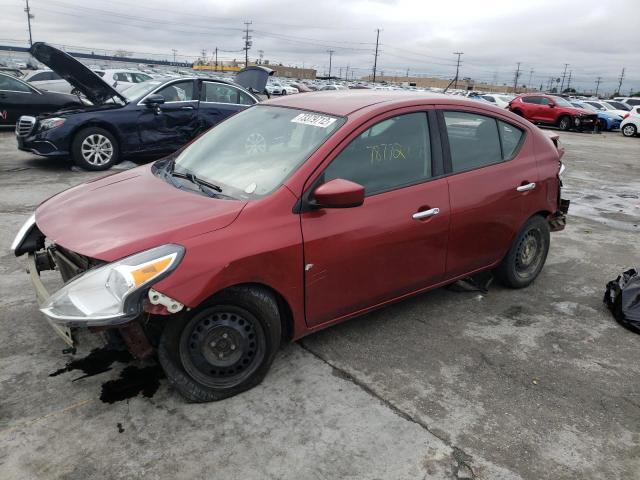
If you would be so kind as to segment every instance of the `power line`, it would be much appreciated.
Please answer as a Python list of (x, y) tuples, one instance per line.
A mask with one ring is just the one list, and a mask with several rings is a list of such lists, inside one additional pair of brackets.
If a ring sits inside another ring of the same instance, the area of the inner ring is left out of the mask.
[(377, 34), (376, 37), (375, 52), (374, 56), (373, 75), (373, 83), (377, 82), (376, 81), (376, 77), (377, 63), (379, 48), (379, 42), (380, 28), (376, 29)]
[(454, 55), (457, 55), (456, 72), (454, 80), (454, 89), (457, 89), (457, 84), (459, 75), (460, 59), (464, 52), (453, 52)]

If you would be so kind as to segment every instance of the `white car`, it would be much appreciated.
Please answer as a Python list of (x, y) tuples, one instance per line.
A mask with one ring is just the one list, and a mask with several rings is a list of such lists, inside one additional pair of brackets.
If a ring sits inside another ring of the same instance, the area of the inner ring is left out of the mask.
[(333, 90), (348, 90), (348, 88), (342, 85), (332, 84), (334, 85), (326, 85), (319, 89), (322, 91)]
[(615, 106), (606, 101), (586, 100), (584, 102), (594, 107), (600, 111), (604, 111), (624, 117), (630, 111), (615, 108)]
[(283, 95), (299, 93), (297, 89), (291, 86), (278, 82), (269, 82), (265, 88), (270, 95)]
[(620, 126), (620, 130), (625, 137), (632, 137), (636, 135), (640, 132), (640, 105), (638, 106), (634, 106), (630, 112), (628, 112), (626, 118), (624, 118)]
[(484, 94), (480, 96), (489, 102), (501, 108), (508, 108), (509, 104), (515, 97), (510, 95), (494, 94)]
[(626, 104), (631, 107), (638, 106), (640, 106), (640, 97), (614, 97), (614, 99), (613, 100), (621, 102)]
[(118, 91), (122, 91), (131, 86), (140, 83), (153, 79), (151, 76), (143, 72), (136, 70), (123, 70), (107, 69), (105, 70), (94, 70), (105, 82), (112, 86)]
[(37, 70), (28, 73), (23, 79), (37, 88), (44, 90), (61, 93), (71, 93), (73, 88), (67, 81), (63, 79), (56, 73), (50, 70)]

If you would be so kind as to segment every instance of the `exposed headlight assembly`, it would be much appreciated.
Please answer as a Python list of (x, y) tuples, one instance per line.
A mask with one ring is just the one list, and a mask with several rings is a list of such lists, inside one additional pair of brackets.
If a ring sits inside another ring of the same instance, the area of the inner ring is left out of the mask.
[(65, 118), (53, 117), (55, 118), (50, 118), (40, 121), (39, 126), (39, 130), (42, 131), (48, 130), (59, 127), (60, 126), (64, 124), (66, 120)]
[(179, 264), (184, 254), (184, 248), (178, 245), (168, 244), (145, 251), (117, 261), (90, 270), (68, 283), (48, 298), (40, 310), (55, 323), (70, 326), (101, 326), (122, 324), (138, 316), (141, 310), (141, 299), (148, 287), (170, 274)]

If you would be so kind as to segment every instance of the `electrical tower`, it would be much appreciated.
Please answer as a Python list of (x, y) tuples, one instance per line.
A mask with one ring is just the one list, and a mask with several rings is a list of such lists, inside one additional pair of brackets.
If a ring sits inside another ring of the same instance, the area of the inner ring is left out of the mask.
[(534, 69), (531, 69), (530, 71), (530, 75), (529, 80), (527, 86), (529, 89), (531, 86), (532, 78), (534, 71)]
[(376, 81), (377, 61), (379, 49), (379, 41), (380, 29), (376, 29), (377, 34), (376, 39), (376, 44), (374, 57), (373, 76), (373, 83), (377, 82)]
[(517, 62), (517, 69), (514, 76), (514, 94), (517, 93), (517, 83), (520, 76), (520, 68), (521, 62)]
[(26, 7), (24, 10), (27, 15), (28, 26), (29, 36), (29, 40), (30, 48), (33, 44), (32, 37), (31, 23), (31, 19), (33, 19), (34, 15), (32, 14), (30, 9), (28, 0), (26, 0)]
[(175, 67), (176, 64), (176, 57), (177, 49), (172, 49), (173, 55), (173, 63)]
[[(569, 73), (567, 85), (567, 92), (570, 88), (570, 86), (572, 75), (572, 69)], [(560, 93), (562, 93), (561, 91)]]
[(595, 95), (597, 98), (600, 82), (601, 84), (601, 77), (597, 77), (596, 82), (596, 86)]
[(330, 50), (326, 51), (329, 53), (329, 71), (328, 75), (330, 79), (331, 78), (332, 62), (332, 57), (335, 52), (334, 50)]
[(625, 72), (625, 68), (623, 67), (621, 74), (619, 78), (619, 83), (617, 91), (619, 95), (620, 93), (621, 95), (621, 88), (624, 77)]
[(557, 93), (562, 93), (564, 87), (564, 83), (566, 75), (567, 67), (570, 65), (566, 63), (565, 64), (564, 69), (562, 77), (562, 81), (560, 89), (560, 92)]
[(459, 73), (459, 69), (461, 61), (460, 62), (461, 55), (465, 53), (463, 52), (453, 52), (454, 55), (458, 55), (457, 56), (456, 73), (454, 79), (454, 89), (457, 89), (457, 85)]
[(249, 34), (253, 31), (249, 29), (249, 26), (253, 23), (250, 21), (246, 22), (244, 22), (245, 26), (245, 34), (243, 38), (245, 43), (244, 42), (245, 58), (245, 67), (248, 67), (248, 52), (252, 45), (251, 37)]

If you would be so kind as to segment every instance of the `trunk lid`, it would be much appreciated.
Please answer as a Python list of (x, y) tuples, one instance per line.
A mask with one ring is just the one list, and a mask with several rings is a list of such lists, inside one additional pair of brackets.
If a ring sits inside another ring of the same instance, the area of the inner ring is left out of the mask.
[(80, 62), (72, 57), (68, 54), (54, 47), (43, 42), (35, 42), (30, 50), (31, 55), (44, 64), (76, 88), (83, 94), (95, 105), (100, 105), (113, 98), (117, 98), (126, 103), (126, 98), (119, 93), (95, 73)]

